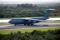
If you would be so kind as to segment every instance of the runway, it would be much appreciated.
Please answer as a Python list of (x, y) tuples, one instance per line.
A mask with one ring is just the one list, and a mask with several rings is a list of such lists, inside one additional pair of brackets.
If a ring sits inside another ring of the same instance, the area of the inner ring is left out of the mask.
[[(9, 20), (12, 20), (10, 19), (4, 20), (0, 20), (0, 30), (8, 30), (21, 29), (25, 29), (38, 28), (47, 28), (56, 27), (60, 28), (60, 20), (59, 22), (60, 18), (49, 18), (49, 20), (48, 18), (46, 22), (35, 23), (33, 26), (29, 26), (19, 25), (15, 26), (11, 24), (8, 23)], [(58, 21), (55, 21), (56, 20)], [(2, 23), (1, 24), (1, 22), (2, 22)], [(3, 24), (3, 22), (4, 22), (4, 23)]]
[(49, 23), (45, 22), (39, 22), (41, 23), (37, 23), (32, 26), (28, 26), (20, 25), (15, 26), (11, 24), (6, 25), (8, 24), (2, 25), (0, 25), (0, 30), (9, 30), (20, 29), (26, 29), (37, 28), (47, 28), (56, 27), (60, 28), (60, 23), (52, 22), (47, 22)]

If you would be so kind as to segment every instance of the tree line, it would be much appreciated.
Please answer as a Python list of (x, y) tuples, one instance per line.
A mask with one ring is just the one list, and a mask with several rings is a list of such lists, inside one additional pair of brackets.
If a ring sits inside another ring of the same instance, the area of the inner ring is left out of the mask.
[[(46, 7), (41, 7), (36, 5), (28, 4), (20, 4), (19, 6), (19, 4), (15, 6), (13, 5), (14, 6), (9, 6), (5, 5), (7, 6), (1, 6), (0, 4), (0, 18), (6, 18), (19, 17), (35, 17), (44, 15), (43, 12), (45, 8), (46, 10)], [(60, 13), (59, 9), (57, 13), (55, 10), (55, 14), (53, 13), (50, 15), (53, 16), (60, 16), (59, 13), (60, 15)], [(58, 8), (58, 6), (55, 7)]]
[(44, 31), (39, 31), (33, 30), (35, 31), (22, 33), (20, 31), (15, 33), (5, 34), (0, 34), (0, 40), (60, 40), (60, 29), (56, 30), (52, 30)]

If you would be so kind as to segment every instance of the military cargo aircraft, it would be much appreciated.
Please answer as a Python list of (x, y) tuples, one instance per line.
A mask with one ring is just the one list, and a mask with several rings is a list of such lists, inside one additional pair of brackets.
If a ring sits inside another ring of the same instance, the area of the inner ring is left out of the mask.
[(10, 24), (14, 24), (15, 26), (19, 24), (22, 24), (30, 26), (34, 25), (34, 23), (42, 22), (48, 19), (50, 14), (53, 10), (56, 10), (54, 9), (47, 9), (44, 11), (44, 15), (39, 17), (26, 18), (14, 18), (9, 21)]

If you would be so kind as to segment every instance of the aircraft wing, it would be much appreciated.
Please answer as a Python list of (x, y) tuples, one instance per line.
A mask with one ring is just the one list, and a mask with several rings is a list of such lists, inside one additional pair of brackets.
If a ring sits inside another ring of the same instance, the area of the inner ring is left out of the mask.
[(32, 19), (34, 21), (45, 22), (46, 20), (35, 19), (29, 18), (22, 18), (22, 19), (31, 21)]

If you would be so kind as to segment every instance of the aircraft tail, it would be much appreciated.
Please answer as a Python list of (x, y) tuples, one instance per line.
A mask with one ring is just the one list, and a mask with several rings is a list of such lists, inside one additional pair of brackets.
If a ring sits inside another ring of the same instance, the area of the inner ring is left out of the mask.
[(44, 16), (42, 16), (46, 18), (45, 19), (49, 17), (49, 16), (52, 12), (52, 11), (56, 9), (46, 9), (44, 12)]
[(44, 20), (48, 19), (50, 14), (51, 14), (53, 10), (56, 10), (54, 9), (47, 9), (44, 11), (44, 15), (40, 17), (34, 18), (32, 19), (37, 19)]

